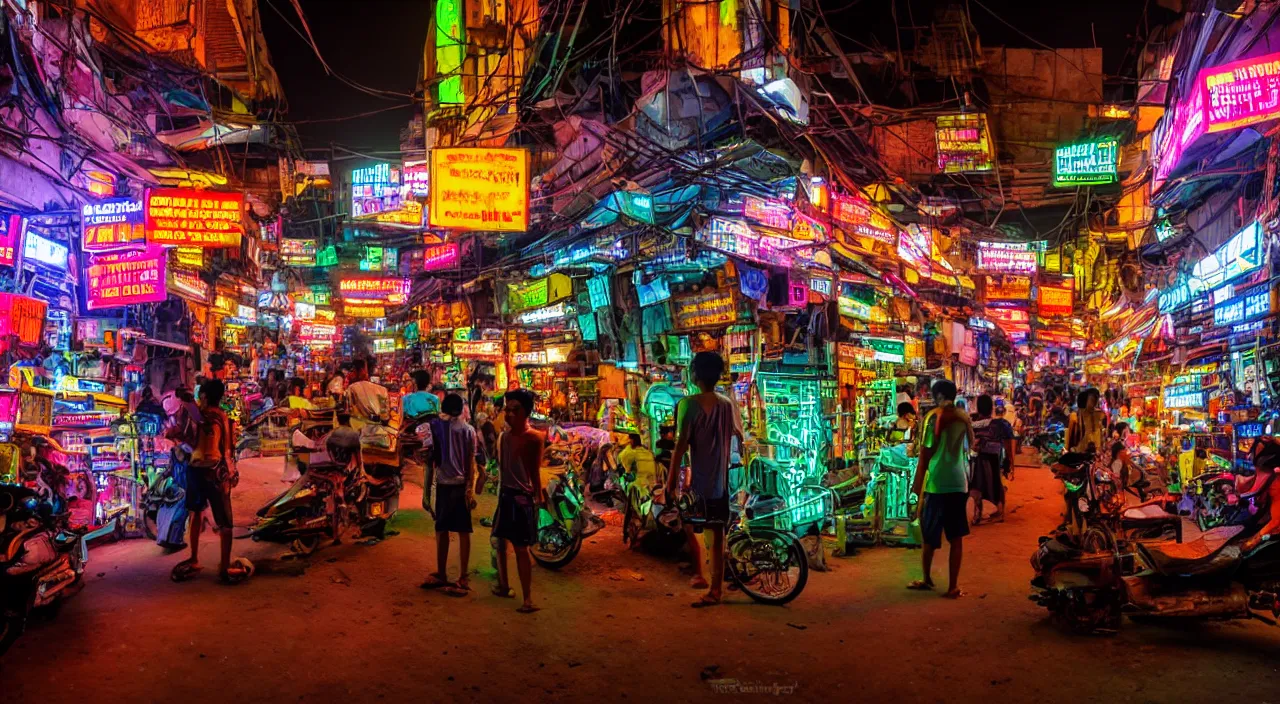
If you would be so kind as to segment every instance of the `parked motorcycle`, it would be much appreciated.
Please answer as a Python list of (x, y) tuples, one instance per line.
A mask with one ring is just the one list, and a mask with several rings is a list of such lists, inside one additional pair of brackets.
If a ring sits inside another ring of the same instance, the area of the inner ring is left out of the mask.
[(598, 532), (605, 524), (586, 503), (578, 473), (574, 465), (569, 464), (562, 474), (548, 482), (546, 489), (548, 500), (545, 509), (539, 511), (537, 541), (531, 548), (531, 554), (538, 563), (550, 569), (559, 569), (569, 564), (577, 555), (584, 539)]
[[(1193, 542), (1183, 543), (1167, 540), (1120, 545), (1116, 540), (1089, 540), (1108, 531), (1096, 526), (1080, 539), (1067, 535), (1044, 538), (1031, 563), (1036, 572), (1033, 599), (1050, 611), (1056, 621), (1078, 632), (1115, 631), (1124, 612), (1149, 618), (1259, 618), (1273, 623), (1280, 612), (1280, 549), (1275, 548), (1280, 534), (1280, 483), (1274, 479), (1280, 464), (1280, 442), (1270, 436), (1256, 440), (1251, 453), (1257, 472), (1239, 496), (1257, 507), (1241, 524), (1215, 527)], [(1261, 616), (1258, 611), (1270, 611), (1271, 617)]]
[(1058, 461), (1065, 451), (1065, 428), (1058, 424), (1050, 424), (1040, 431), (1031, 436), (1031, 440), (1028, 444), (1040, 453), (1042, 464), (1051, 465)]
[(1240, 474), (1218, 470), (1214, 470), (1199, 475), (1188, 481), (1184, 491), (1184, 505), (1188, 507), (1191, 516), (1203, 532), (1217, 527), (1242, 525), (1259, 510), (1254, 499), (1242, 499), (1254, 482), (1256, 475)]
[(51, 611), (83, 587), (83, 574), (88, 555), (83, 534), (72, 531), (67, 527), (67, 513), (54, 513), (54, 506), (40, 498), (35, 491), (21, 486), (0, 484), (0, 655), (4, 654), (14, 641), (23, 633), (29, 616), (38, 611)]

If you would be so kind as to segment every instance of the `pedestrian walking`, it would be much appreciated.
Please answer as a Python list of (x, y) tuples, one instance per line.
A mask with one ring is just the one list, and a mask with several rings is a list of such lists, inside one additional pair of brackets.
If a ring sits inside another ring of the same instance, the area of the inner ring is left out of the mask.
[(1001, 474), (1007, 475), (1010, 470), (1013, 454), (1013, 429), (1004, 418), (996, 416), (994, 402), (990, 395), (981, 395), (976, 401), (977, 414), (973, 422), (977, 454), (972, 460), (972, 468), (970, 484), (970, 494), (973, 500), (973, 526), (982, 523), (984, 500), (996, 506), (996, 511), (989, 518), (993, 521), (1004, 521), (1005, 491)]
[[(433, 450), (438, 459), (435, 499), (435, 527), (437, 550), (437, 568), (421, 586), (425, 589), (439, 589), (449, 596), (462, 597), (469, 593), (470, 538), (472, 531), (471, 511), (475, 507), (476, 461), (476, 436), (474, 428), (462, 419), (464, 404), (462, 396), (450, 392), (443, 401), (441, 410), (448, 418), (447, 422), (433, 423)], [(449, 582), (447, 575), (447, 563), (450, 544), (450, 534), (456, 534), (459, 546), (460, 576), (456, 582)]]
[(701, 392), (679, 400), (676, 414), (678, 435), (668, 470), (666, 493), (671, 506), (678, 498), (682, 482), (681, 462), (687, 452), (690, 458), (689, 488), (695, 498), (695, 512), (706, 520), (706, 529), (712, 533), (711, 576), (709, 583), (704, 573), (702, 549), (696, 530), (686, 523), (685, 528), (696, 574), (691, 583), (695, 589), (709, 589), (700, 599), (691, 605), (696, 608), (720, 604), (723, 594), (725, 530), (729, 517), (728, 476), (733, 440), (744, 441), (741, 419), (732, 400), (714, 390), (726, 367), (723, 358), (715, 352), (699, 352), (692, 361), (692, 379)]
[(505, 395), (504, 414), (508, 429), (498, 438), (499, 474), (499, 497), (493, 523), (492, 535), (497, 541), (498, 582), (491, 591), (499, 597), (513, 598), (507, 562), (508, 544), (513, 549), (519, 578), (523, 593), (523, 605), (516, 610), (524, 614), (537, 611), (531, 596), (532, 560), (529, 550), (536, 540), (537, 526), (537, 510), (546, 503), (540, 472), (545, 438), (527, 425), (534, 406), (534, 395), (526, 389), (515, 389)]
[(926, 415), (923, 424), (921, 451), (912, 489), (917, 501), (923, 538), (922, 561), (922, 579), (911, 582), (907, 589), (932, 590), (931, 566), (935, 551), (940, 549), (944, 533), (950, 546), (948, 590), (941, 595), (952, 599), (961, 596), (958, 581), (963, 551), (962, 540), (969, 532), (966, 510), (968, 497), (966, 440), (971, 447), (976, 444), (970, 419), (966, 413), (955, 406), (957, 390), (953, 382), (943, 379), (934, 383), (931, 392), (936, 407)]

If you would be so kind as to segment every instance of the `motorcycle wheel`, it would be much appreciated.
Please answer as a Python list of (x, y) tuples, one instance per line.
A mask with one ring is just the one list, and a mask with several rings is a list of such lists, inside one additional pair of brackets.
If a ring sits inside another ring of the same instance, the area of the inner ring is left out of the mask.
[(14, 615), (8, 616), (0, 615), (0, 656), (3, 656), (11, 646), (23, 632), (25, 624), (25, 618), (21, 615)]
[[(570, 563), (580, 551), (583, 539), (581, 533), (573, 536), (567, 540), (567, 532), (561, 524), (556, 523), (539, 530), (539, 540), (530, 549), (530, 553), (539, 564), (548, 569), (557, 570), (562, 568)], [(558, 551), (550, 550), (544, 550), (542, 546), (545, 541), (543, 537), (549, 531), (557, 531), (561, 534), (553, 537), (558, 539), (562, 546)]]
[(744, 593), (759, 604), (782, 605), (795, 599), (804, 589), (808, 576), (808, 558), (799, 540), (792, 534), (765, 530), (754, 530), (749, 533), (737, 530), (726, 538), (726, 569)]

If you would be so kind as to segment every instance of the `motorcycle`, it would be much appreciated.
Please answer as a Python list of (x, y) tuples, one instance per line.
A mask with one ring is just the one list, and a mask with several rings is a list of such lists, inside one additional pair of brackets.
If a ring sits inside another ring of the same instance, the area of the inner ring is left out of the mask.
[(596, 515), (586, 503), (580, 480), (575, 466), (570, 464), (561, 475), (549, 481), (546, 490), (548, 501), (546, 507), (538, 512), (537, 542), (531, 548), (531, 554), (538, 563), (549, 569), (559, 569), (569, 564), (579, 552), (584, 539), (593, 535), (605, 526), (604, 521)]
[(72, 531), (67, 527), (67, 513), (54, 513), (54, 506), (41, 500), (35, 491), (18, 485), (0, 485), (0, 656), (4, 653), (23, 632), (31, 614), (39, 611), (52, 612), (65, 600), (83, 588), (83, 575), (88, 556), (83, 534)]
[[(1123, 541), (1161, 539), (1170, 538), (1181, 541), (1181, 519), (1165, 509), (1169, 499), (1161, 493), (1148, 500), (1144, 495), (1142, 502), (1134, 506), (1127, 505), (1117, 477), (1111, 469), (1095, 465), (1095, 455), (1091, 453), (1066, 453), (1051, 468), (1056, 478), (1063, 481), (1065, 505), (1063, 532), (1078, 540), (1099, 544), (1116, 542), (1114, 536)], [(1100, 526), (1105, 532), (1100, 535), (1090, 530)]]
[(1064, 427), (1055, 423), (1047, 426), (1041, 431), (1034, 434), (1029, 444), (1041, 454), (1041, 462), (1046, 465), (1051, 465), (1058, 461), (1063, 454), (1065, 449), (1064, 435), (1065, 431)]
[(1184, 490), (1184, 505), (1189, 505), (1189, 513), (1203, 532), (1222, 526), (1242, 525), (1258, 511), (1255, 499), (1241, 499), (1257, 475), (1239, 474), (1218, 470), (1214, 470), (1196, 476), (1189, 480)]
[[(1257, 472), (1247, 486), (1241, 486), (1240, 498), (1252, 503), (1257, 509), (1239, 525), (1217, 526), (1189, 544), (1167, 540), (1121, 544), (1105, 536), (1107, 529), (1098, 525), (1078, 541), (1071, 536), (1044, 537), (1031, 562), (1036, 574), (1032, 599), (1049, 610), (1054, 620), (1078, 632), (1115, 632), (1124, 613), (1149, 618), (1257, 618), (1274, 624), (1280, 613), (1280, 551), (1274, 538), (1280, 534), (1280, 484), (1274, 477), (1280, 462), (1280, 442), (1267, 436), (1256, 441), (1251, 452)], [(1270, 610), (1270, 618), (1258, 613)]]

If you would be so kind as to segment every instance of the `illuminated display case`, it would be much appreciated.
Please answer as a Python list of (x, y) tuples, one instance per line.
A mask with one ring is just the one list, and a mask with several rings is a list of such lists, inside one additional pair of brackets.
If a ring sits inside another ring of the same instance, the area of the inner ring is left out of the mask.
[(761, 373), (756, 376), (757, 391), (763, 410), (763, 433), (758, 434), (760, 456), (753, 460), (749, 469), (749, 482), (758, 493), (780, 497), (786, 502), (787, 512), (785, 520), (775, 519), (775, 523), (790, 523), (781, 527), (797, 528), (824, 521), (830, 509), (827, 490), (820, 485), (826, 472), (826, 462), (832, 435), (824, 410), (823, 379), (816, 375)]

